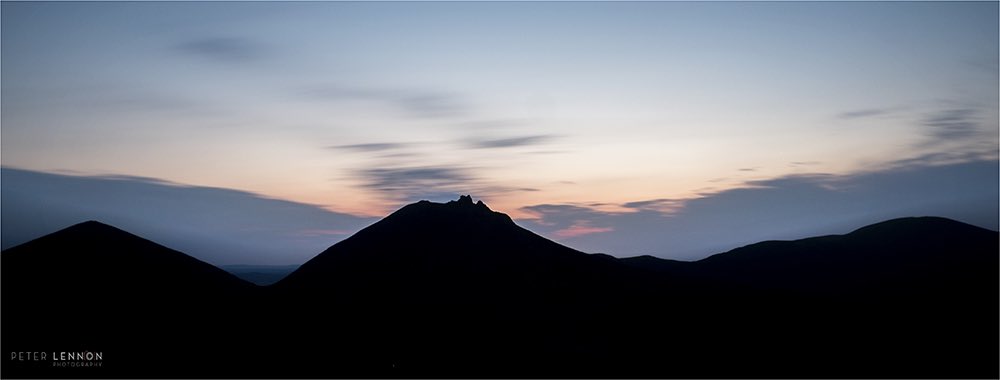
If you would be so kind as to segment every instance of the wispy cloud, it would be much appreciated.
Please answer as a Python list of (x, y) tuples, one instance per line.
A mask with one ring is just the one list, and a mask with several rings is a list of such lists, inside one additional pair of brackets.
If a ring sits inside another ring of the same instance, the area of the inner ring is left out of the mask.
[(441, 93), (425, 93), (405, 94), (405, 93), (390, 99), (412, 115), (425, 118), (442, 118), (463, 115), (467, 110), (467, 105), (462, 102), (457, 96)]
[(524, 119), (486, 119), (482, 120), (477, 120), (465, 121), (455, 124), (456, 127), (463, 129), (488, 130), (492, 130), (505, 129), (516, 126), (524, 125), (529, 123), (529, 121)]
[(520, 208), (520, 210), (537, 216), (543, 223), (551, 223), (565, 219), (586, 220), (602, 213), (592, 208), (574, 205), (564, 204), (540, 204)]
[[(982, 140), (993, 141), (993, 151), (996, 143), (995, 132), (989, 137), (990, 125), (996, 126), (996, 121), (986, 121), (986, 115), (992, 114), (988, 109), (994, 105), (984, 105), (977, 102), (954, 100), (942, 101), (935, 105), (915, 105), (891, 107), (877, 107), (854, 110), (837, 114), (838, 118), (847, 120), (886, 116), (898, 116), (922, 129), (918, 130), (925, 138), (913, 144), (909, 147), (922, 156), (929, 156), (941, 152), (928, 152), (933, 150), (962, 151), (982, 151)], [(809, 163), (792, 162), (793, 167), (804, 166)], [(915, 111), (928, 109), (932, 111)]]
[(988, 160), (995, 160), (998, 155), (998, 138), (996, 130), (999, 121), (995, 117), (995, 106), (972, 101), (945, 101), (932, 110), (918, 115), (915, 121), (920, 128), (919, 132), (924, 138), (911, 143), (911, 157), (884, 164), (888, 168), (897, 168), (909, 166), (934, 165), (941, 165)]
[(404, 148), (410, 144), (396, 143), (365, 143), (363, 144), (357, 144), (339, 145), (329, 146), (328, 149), (360, 152), (376, 152), (399, 149)]
[(513, 183), (498, 183), (477, 173), (486, 168), (479, 166), (473, 167), (460, 163), (449, 162), (437, 154), (437, 149), (461, 146), (497, 145), (528, 144), (545, 137), (528, 136), (524, 141), (498, 142), (491, 140), (471, 140), (448, 139), (441, 141), (399, 142), (375, 142), (326, 146), (325, 149), (345, 154), (357, 155), (362, 162), (343, 172), (348, 180), (352, 181), (362, 189), (375, 193), (379, 198), (393, 202), (428, 200), (450, 200), (459, 194), (472, 194), (483, 197), (514, 193), (539, 192), (539, 188)]
[(378, 189), (393, 189), (406, 188), (413, 185), (421, 185), (429, 183), (442, 184), (451, 184), (469, 179), (469, 177), (463, 169), (451, 167), (418, 167), (412, 168), (370, 169), (366, 169), (362, 170), (362, 174), (366, 177), (371, 179), (369, 186)]
[(646, 211), (654, 211), (666, 214), (675, 212), (683, 206), (685, 200), (673, 199), (655, 199), (651, 200), (631, 202), (621, 204), (622, 207), (630, 209)]
[(392, 200), (407, 200), (436, 198), (444, 194), (448, 196), (462, 192), (474, 178), (466, 168), (445, 166), (423, 166), (415, 167), (367, 168), (355, 171), (355, 176), (360, 180), (363, 187), (375, 191)]
[(557, 237), (567, 239), (587, 235), (614, 231), (614, 229), (609, 227), (593, 227), (582, 225), (574, 225), (567, 228), (555, 231), (553, 234)]
[(560, 239), (570, 239), (592, 234), (603, 233), (614, 231), (614, 227), (599, 225), (602, 219), (609, 214), (588, 207), (573, 205), (542, 204), (523, 207), (520, 210), (536, 216), (538, 219), (532, 220), (534, 224), (543, 226), (554, 237)]
[(258, 42), (247, 38), (237, 37), (205, 37), (207, 38), (194, 39), (180, 43), (174, 46), (175, 49), (186, 54), (219, 62), (228, 63), (237, 63), (251, 61), (261, 58), (264, 54), (265, 49), (264, 45)]
[(515, 147), (524, 146), (528, 146), (542, 144), (554, 139), (555, 135), (531, 135), (529, 136), (524, 136), (496, 139), (485, 139), (473, 140), (469, 142), (469, 145), (474, 148), (486, 149)]
[(789, 166), (799, 168), (797, 167), (802, 167), (815, 166), (823, 164), (823, 162), (819, 161), (794, 161), (789, 163)]
[(332, 85), (324, 85), (322, 86), (314, 86), (297, 91), (300, 96), (314, 99), (335, 101), (354, 100), (381, 102), (392, 106), (404, 112), (410, 116), (424, 118), (444, 118), (460, 116), (468, 113), (470, 106), (458, 96), (445, 91), (404, 89), (369, 88)]
[(885, 164), (881, 170), (904, 170), (915, 167), (950, 165), (972, 162), (991, 161), (995, 161), (999, 159), (997, 148), (995, 144), (990, 142), (982, 142), (961, 150), (956, 150), (935, 152), (923, 154), (908, 158), (898, 160)]
[(958, 108), (939, 111), (929, 115), (923, 120), (922, 124), (928, 128), (927, 133), (930, 137), (940, 140), (955, 140), (966, 139), (977, 136), (980, 131), (980, 121), (977, 110), (972, 108)]
[(865, 109), (861, 109), (844, 112), (837, 115), (837, 118), (842, 119), (854, 119), (871, 117), (884, 115), (892, 112), (896, 110), (895, 108), (869, 108)]

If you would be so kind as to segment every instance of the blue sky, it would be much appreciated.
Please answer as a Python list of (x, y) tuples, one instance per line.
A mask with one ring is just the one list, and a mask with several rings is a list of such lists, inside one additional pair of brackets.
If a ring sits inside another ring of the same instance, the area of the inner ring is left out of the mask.
[[(644, 254), (690, 259), (766, 238), (793, 238), (815, 233), (838, 233), (878, 219), (918, 212), (954, 217), (996, 229), (998, 136), (998, 2), (246, 2), (6, 3), (2, 3), (2, 145), (5, 248), (15, 240), (6, 231), (33, 214), (11, 204), (43, 204), (40, 199), (16, 200), (6, 194), (29, 172), (121, 186), (134, 178), (175, 189), (228, 189), (253, 198), (288, 201), (350, 221), (341, 227), (324, 229), (322, 217), (303, 230), (355, 229), (407, 203), (423, 199), (443, 201), (469, 192), (530, 228), (576, 248), (625, 256)], [(827, 200), (839, 207), (814, 209), (811, 204), (766, 197), (766, 208), (788, 220), (734, 219), (721, 240), (708, 220), (725, 220), (739, 209), (756, 210), (761, 201), (733, 196), (750, 191), (777, 194), (794, 183), (802, 192), (796, 199)], [(289, 252), (261, 251), (244, 261), (294, 263), (326, 244), (318, 240)], [(187, 250), (223, 264), (242, 263), (239, 258), (187, 243)], [(136, 226), (150, 226), (160, 213), (154, 209), (128, 217)], [(898, 183), (924, 183), (912, 196), (883, 196), (902, 189)], [(237, 221), (219, 217), (217, 235), (235, 234)], [(943, 178), (961, 182), (960, 190), (930, 186)], [(701, 207), (724, 198), (747, 207)], [(833, 190), (858, 193), (829, 200)], [(295, 233), (270, 227), (274, 237)], [(60, 197), (75, 200), (71, 186)], [(174, 215), (166, 224), (191, 217)], [(261, 219), (273, 211), (261, 205)]]

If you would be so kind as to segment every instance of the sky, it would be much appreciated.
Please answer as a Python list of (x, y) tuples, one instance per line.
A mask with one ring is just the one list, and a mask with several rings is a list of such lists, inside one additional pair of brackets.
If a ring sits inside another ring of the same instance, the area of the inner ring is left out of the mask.
[(997, 230), (1000, 76), (998, 2), (32, 2), (0, 2), (0, 142), (3, 248), (81, 220), (103, 219), (216, 264), (296, 264), (405, 204), (420, 200), (445, 201), (469, 193), (539, 234), (584, 251), (693, 260), (757, 241), (839, 233), (893, 217), (936, 214)]

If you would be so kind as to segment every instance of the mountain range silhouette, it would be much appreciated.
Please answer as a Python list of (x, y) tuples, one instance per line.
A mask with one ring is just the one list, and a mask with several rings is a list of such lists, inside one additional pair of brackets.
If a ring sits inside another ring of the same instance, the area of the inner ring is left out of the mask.
[[(192, 378), (471, 377), (770, 378), (993, 378), (998, 377), (1000, 303), (998, 233), (948, 219), (932, 217), (895, 219), (858, 229), (848, 234), (754, 244), (690, 263), (643, 256), (623, 259), (573, 250), (519, 227), (508, 217), (467, 196), (447, 203), (420, 202), (408, 205), (324, 251), (272, 286), (257, 286), (192, 257), (99, 222), (83, 222), (0, 253), (4, 364), (0, 376), (23, 378)], [(52, 361), (17, 360), (10, 352), (103, 352), (102, 366), (82, 368), (54, 366)]]

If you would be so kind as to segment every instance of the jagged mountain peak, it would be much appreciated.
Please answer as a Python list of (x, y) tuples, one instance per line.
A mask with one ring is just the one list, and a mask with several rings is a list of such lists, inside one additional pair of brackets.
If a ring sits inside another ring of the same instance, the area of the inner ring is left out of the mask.
[(459, 199), (456, 201), (448, 202), (450, 203), (454, 202), (461, 205), (469, 205), (473, 204), (472, 198), (471, 195), (460, 195)]
[[(457, 200), (441, 203), (422, 201), (404, 206), (383, 219), (329, 248), (277, 283), (278, 287), (293, 284), (321, 284), (321, 288), (340, 287), (328, 284), (344, 282), (359, 272), (369, 273), (357, 281), (368, 282), (377, 277), (386, 276), (376, 281), (384, 284), (405, 282), (416, 288), (433, 278), (437, 282), (459, 279), (479, 281), (495, 277), (499, 283), (507, 282), (506, 273), (517, 273), (521, 271), (558, 273), (582, 266), (589, 266), (593, 257), (542, 237), (517, 225), (508, 215), (492, 210), (481, 201), (474, 203), (471, 196), (463, 195)], [(347, 267), (352, 267), (349, 274), (341, 272)]]
[(438, 203), (425, 200), (404, 206), (375, 225), (404, 223), (416, 228), (438, 227), (466, 229), (471, 227), (489, 225), (495, 227), (505, 225), (514, 226), (513, 220), (506, 214), (492, 210), (480, 200), (474, 203), (470, 195), (462, 195), (458, 200), (454, 200), (444, 203)]

